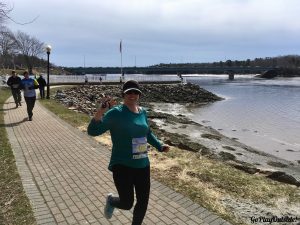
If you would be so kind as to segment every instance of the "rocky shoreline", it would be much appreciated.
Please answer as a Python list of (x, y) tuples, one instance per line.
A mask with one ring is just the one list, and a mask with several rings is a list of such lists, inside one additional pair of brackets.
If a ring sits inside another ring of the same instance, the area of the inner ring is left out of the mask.
[[(148, 115), (151, 127), (156, 134), (166, 143), (172, 146), (176, 146), (181, 149), (197, 153), (220, 160), (236, 168), (251, 174), (261, 174), (271, 179), (290, 184), (300, 186), (300, 170), (299, 165), (295, 165), (290, 162), (265, 153), (245, 145), (234, 139), (226, 137), (210, 127), (208, 127), (190, 120), (185, 115), (159, 112), (158, 108), (160, 103), (169, 104), (179, 104), (185, 107), (196, 107), (223, 99), (203, 89), (197, 85), (189, 84), (154, 84), (156, 85), (146, 84), (140, 86), (143, 93), (140, 104), (148, 109)], [(122, 99), (119, 85), (83, 85), (64, 90), (58, 90), (54, 97), (70, 109), (85, 113), (92, 116), (96, 110), (98, 105), (97, 101), (99, 101), (103, 95), (108, 95), (113, 97), (120, 103)]]

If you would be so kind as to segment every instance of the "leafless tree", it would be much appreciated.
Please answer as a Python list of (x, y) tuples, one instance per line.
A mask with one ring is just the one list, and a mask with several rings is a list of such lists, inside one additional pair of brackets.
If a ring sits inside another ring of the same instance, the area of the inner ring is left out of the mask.
[(9, 14), (13, 9), (13, 7), (10, 7), (10, 8), (2, 1), (0, 1), (0, 25), (3, 25), (7, 20), (11, 21), (16, 24), (23, 25), (29, 24), (34, 22), (39, 16), (37, 16), (30, 21), (25, 22), (21, 22), (17, 21), (13, 18), (9, 16)]
[(17, 47), (20, 52), (24, 57), (29, 73), (32, 73), (32, 71), (34, 64), (34, 60), (40, 56), (43, 52), (43, 49), (44, 43), (40, 41), (36, 38), (29, 35), (23, 32), (19, 31), (18, 31), (16, 35), (15, 35), (17, 43)]
[(14, 65), (14, 56), (16, 52), (17, 48), (17, 45), (15, 37), (12, 31), (8, 28), (4, 26), (0, 26), (0, 63), (1, 63), (3, 68), (8, 67), (11, 65)]
[(0, 26), (0, 54), (2, 54), (9, 53), (9, 54), (14, 52), (16, 48), (16, 40), (14, 35), (12, 31), (8, 28), (4, 26)]
[(9, 14), (12, 10), (12, 8), (8, 8), (8, 7), (4, 2), (0, 1), (0, 25), (3, 25), (6, 20), (11, 18), (8, 16)]

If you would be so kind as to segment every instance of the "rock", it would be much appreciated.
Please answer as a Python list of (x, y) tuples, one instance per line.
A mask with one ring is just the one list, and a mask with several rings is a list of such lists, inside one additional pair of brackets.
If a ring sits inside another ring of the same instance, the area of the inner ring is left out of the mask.
[[(141, 105), (145, 106), (150, 102), (187, 103), (206, 103), (223, 99), (201, 88), (197, 85), (189, 83), (185, 85), (177, 84), (141, 84), (140, 87), (143, 93), (141, 100)], [(111, 96), (116, 98), (117, 102), (120, 102), (122, 99), (121, 93), (121, 89), (120, 85), (81, 85), (69, 89), (63, 90), (58, 90), (55, 96), (57, 100), (68, 98), (68, 100), (73, 102), (78, 101), (78, 105), (81, 105), (80, 109), (92, 108), (90, 109), (93, 113), (96, 109), (96, 107), (89, 107), (90, 102), (96, 102), (105, 96)]]
[(200, 136), (203, 138), (205, 138), (217, 140), (221, 140), (221, 137), (220, 136), (207, 133), (203, 134)]
[(241, 170), (245, 172), (250, 174), (254, 174), (260, 171), (259, 169), (254, 167), (250, 164), (241, 162), (231, 162), (228, 164), (239, 170)]
[[(164, 142), (169, 145), (177, 147), (188, 151), (197, 152), (201, 153), (203, 155), (208, 155), (212, 154), (210, 150), (206, 147), (198, 143), (192, 142), (187, 140), (185, 135), (181, 135), (165, 132), (164, 131), (165, 140)], [(157, 130), (154, 132), (158, 133)]]
[(219, 154), (220, 157), (221, 155), (222, 160), (226, 161), (231, 160), (235, 160), (236, 158), (237, 157), (232, 154), (227, 152), (221, 151)]
[(271, 166), (282, 168), (288, 167), (287, 166), (287, 165), (280, 162), (268, 161), (267, 164)]
[(67, 102), (67, 105), (70, 107), (74, 105), (74, 102), (71, 100)]
[(180, 142), (178, 145), (179, 148), (194, 152), (197, 152), (201, 149), (196, 148), (198, 147), (194, 148), (196, 147), (191, 147), (189, 144)]
[(56, 93), (55, 98), (60, 99), (67, 97), (66, 96), (64, 93), (58, 90)]
[(277, 181), (286, 183), (290, 184), (295, 185), (298, 187), (300, 186), (300, 182), (296, 180), (293, 176), (289, 175), (284, 172), (278, 171), (277, 171), (267, 176), (269, 178)]
[(263, 74), (256, 76), (260, 78), (271, 79), (277, 76), (278, 74), (276, 70), (268, 70), (262, 73)]
[(236, 149), (232, 148), (234, 147), (228, 146), (221, 146), (224, 148), (231, 151), (236, 151)]

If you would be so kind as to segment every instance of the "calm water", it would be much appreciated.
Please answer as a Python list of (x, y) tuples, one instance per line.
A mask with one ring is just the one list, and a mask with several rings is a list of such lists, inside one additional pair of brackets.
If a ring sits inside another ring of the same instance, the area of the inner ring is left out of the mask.
[(240, 142), (277, 156), (291, 161), (300, 160), (300, 78), (280, 78), (272, 80), (268, 80), (256, 79), (251, 76), (236, 76), (234, 81), (227, 80), (227, 76), (217, 76), (210, 75), (206, 76), (192, 77), (186, 79), (189, 82), (195, 83), (208, 90), (227, 99), (222, 101), (213, 103), (201, 108), (193, 109), (192, 114), (188, 115), (194, 120), (200, 122), (219, 130), (222, 133), (230, 137), (238, 138)]

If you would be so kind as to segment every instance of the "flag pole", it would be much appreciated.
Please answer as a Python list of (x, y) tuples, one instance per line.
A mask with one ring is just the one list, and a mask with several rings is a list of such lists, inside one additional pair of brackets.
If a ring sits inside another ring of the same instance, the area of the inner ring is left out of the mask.
[(122, 60), (122, 38), (120, 41), (120, 46), (121, 60), (121, 75), (123, 79), (123, 73)]

